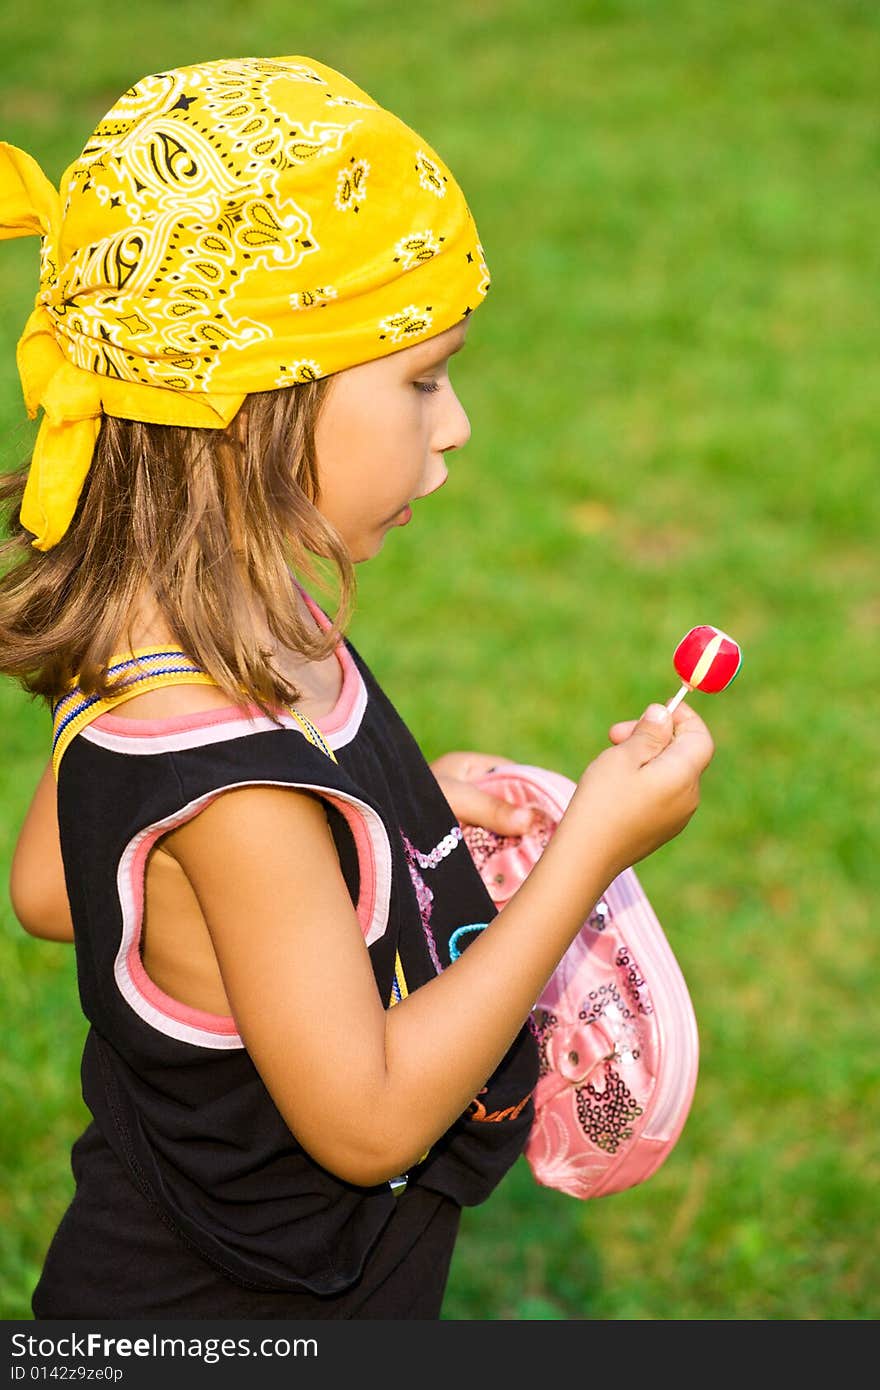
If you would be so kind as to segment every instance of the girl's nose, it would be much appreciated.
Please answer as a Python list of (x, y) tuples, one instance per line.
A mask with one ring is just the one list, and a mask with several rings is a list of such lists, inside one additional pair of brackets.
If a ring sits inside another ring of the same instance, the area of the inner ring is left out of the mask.
[(446, 395), (446, 407), (441, 426), (441, 441), (438, 447), (441, 452), (462, 448), (470, 440), (471, 430), (469, 418), (453, 388)]

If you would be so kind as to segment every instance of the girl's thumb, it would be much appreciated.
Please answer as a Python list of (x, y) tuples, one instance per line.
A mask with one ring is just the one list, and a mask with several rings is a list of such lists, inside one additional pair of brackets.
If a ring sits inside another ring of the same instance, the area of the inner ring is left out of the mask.
[(647, 708), (627, 741), (634, 744), (643, 751), (645, 755), (642, 761), (648, 761), (668, 745), (671, 739), (673, 731), (673, 723), (671, 715), (663, 704), (652, 703)]
[(479, 826), (504, 836), (519, 836), (524, 834), (530, 829), (533, 819), (533, 814), (530, 808), (516, 805), (481, 789), (471, 787), (467, 803), (458, 814), (463, 823)]

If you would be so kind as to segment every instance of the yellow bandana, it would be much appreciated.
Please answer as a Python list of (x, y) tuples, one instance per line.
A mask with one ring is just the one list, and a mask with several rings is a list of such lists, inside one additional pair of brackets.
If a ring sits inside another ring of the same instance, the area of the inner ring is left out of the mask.
[(393, 352), (445, 330), (469, 315), (485, 295), (490, 281), (475, 226), (464, 196), (447, 167), (426, 142), (342, 75), (306, 57), (209, 62), (147, 77), (127, 92), (105, 117), (56, 191), (29, 154), (0, 141), (0, 239), (36, 233), (42, 237), (40, 290), (18, 346), (18, 364), (28, 413), (44, 410), (20, 516), (41, 551), (56, 545), (70, 524), (89, 468), (102, 414), (146, 422), (220, 428), (228, 424), (248, 394), (305, 382)]

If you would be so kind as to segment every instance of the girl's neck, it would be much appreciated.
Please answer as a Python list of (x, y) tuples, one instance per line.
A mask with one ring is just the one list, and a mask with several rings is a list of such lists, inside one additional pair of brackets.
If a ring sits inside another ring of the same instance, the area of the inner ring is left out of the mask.
[[(136, 602), (128, 626), (118, 635), (116, 650), (135, 650), (155, 646), (180, 646), (179, 640), (174, 634), (152, 594), (145, 589)], [(295, 599), (306, 622), (313, 623), (314, 619), (298, 587), (293, 590)], [(277, 642), (271, 635), (267, 626), (258, 623), (259, 634), (275, 654), (281, 654)]]
[[(310, 717), (320, 718), (336, 707), (343, 684), (343, 673), (338, 654), (332, 653), (321, 661), (308, 661), (301, 653), (282, 648), (266, 627), (262, 633), (271, 651), (276, 669), (302, 693), (298, 704)], [(125, 631), (119, 635), (116, 652), (154, 647), (180, 645), (152, 595), (145, 591), (133, 611), (130, 626), (130, 639)], [(310, 625), (318, 624), (307, 603), (298, 585), (293, 592), (304, 619)]]

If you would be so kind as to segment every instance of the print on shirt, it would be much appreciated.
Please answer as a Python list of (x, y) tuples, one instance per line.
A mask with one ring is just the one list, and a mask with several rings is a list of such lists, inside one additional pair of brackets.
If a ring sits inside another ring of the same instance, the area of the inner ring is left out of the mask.
[(423, 853), (414, 846), (402, 829), (400, 830), (410, 874), (417, 898), (422, 925), (431, 959), (437, 974), (441, 973), (443, 967), (440, 961), (435, 939), (431, 927), (431, 920), (434, 896), (419, 870), (435, 869), (462, 841), (462, 829), (457, 823), (429, 853)]

